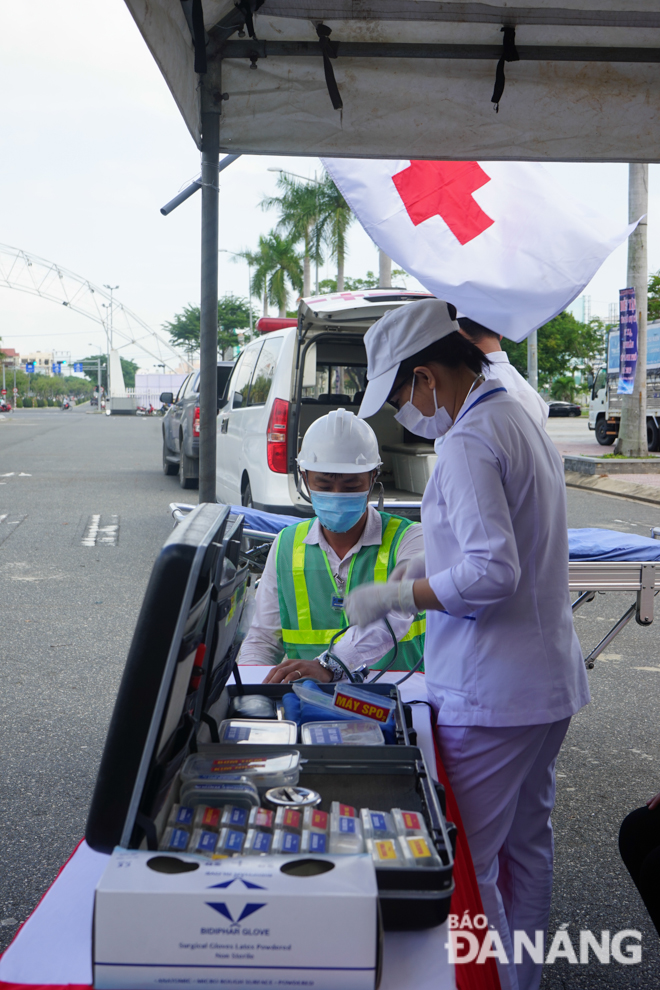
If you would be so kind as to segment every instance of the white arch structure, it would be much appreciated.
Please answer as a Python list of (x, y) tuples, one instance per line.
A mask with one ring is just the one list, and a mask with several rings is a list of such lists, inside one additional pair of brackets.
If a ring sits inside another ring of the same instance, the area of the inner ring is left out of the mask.
[[(20, 249), (0, 243), (0, 287), (26, 292), (67, 307), (102, 325), (107, 337), (109, 332), (108, 317), (110, 309), (103, 309), (103, 303), (112, 304), (112, 340), (109, 346), (119, 349), (133, 344), (173, 372), (183, 361), (192, 370), (192, 365), (184, 353), (175, 348), (127, 307), (111, 298), (110, 292), (54, 263)], [(115, 336), (125, 341), (117, 347), (114, 340)]]

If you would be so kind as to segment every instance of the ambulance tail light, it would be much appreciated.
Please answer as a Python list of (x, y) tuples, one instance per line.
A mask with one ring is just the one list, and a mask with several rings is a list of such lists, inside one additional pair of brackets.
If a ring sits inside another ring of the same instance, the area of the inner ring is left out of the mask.
[(276, 473), (287, 473), (288, 467), (287, 431), (288, 427), (289, 403), (283, 399), (275, 398), (268, 422), (267, 435), (267, 460), (270, 470)]
[(193, 438), (199, 438), (200, 434), (200, 407), (196, 406), (193, 415), (192, 428)]

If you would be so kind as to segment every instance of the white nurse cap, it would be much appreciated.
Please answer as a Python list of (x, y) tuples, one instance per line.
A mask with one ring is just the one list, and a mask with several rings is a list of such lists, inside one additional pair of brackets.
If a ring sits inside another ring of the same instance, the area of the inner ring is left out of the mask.
[(461, 330), (458, 322), (451, 319), (447, 302), (435, 298), (415, 302), (389, 311), (369, 328), (364, 337), (368, 363), (368, 384), (358, 414), (359, 418), (364, 419), (374, 415), (385, 403), (392, 389), (401, 362), (453, 332)]

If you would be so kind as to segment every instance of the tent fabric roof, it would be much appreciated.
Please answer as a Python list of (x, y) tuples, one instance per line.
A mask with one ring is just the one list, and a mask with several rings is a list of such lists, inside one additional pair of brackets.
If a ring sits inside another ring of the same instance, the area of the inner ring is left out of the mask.
[[(198, 146), (202, 108), (220, 113), (220, 150), (230, 153), (397, 158), (436, 158), (478, 160), (659, 161), (657, 133), (660, 122), (660, 11), (657, 0), (575, 0), (497, 4), (444, 0), (326, 0), (253, 0), (202, 0), (206, 33), (207, 74), (196, 74), (191, 33), (193, 0), (125, 0), (162, 73)], [(497, 114), (491, 101), (498, 59), (503, 53), (503, 28), (513, 28), (518, 60), (504, 64), (506, 83)], [(325, 62), (332, 69), (344, 108), (333, 109), (317, 29), (320, 22), (330, 29)], [(243, 29), (248, 2), (254, 13), (254, 40)]]

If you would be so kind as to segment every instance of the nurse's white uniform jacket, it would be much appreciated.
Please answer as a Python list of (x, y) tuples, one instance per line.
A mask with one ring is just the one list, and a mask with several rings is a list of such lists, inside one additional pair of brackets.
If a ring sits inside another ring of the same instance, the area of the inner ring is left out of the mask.
[(490, 379), (471, 393), (448, 434), (436, 445), (438, 460), (421, 502), (427, 573), (432, 589), (447, 612), (428, 611), (425, 656), (426, 684), (439, 709), (439, 725), (512, 726), (551, 723), (574, 714), (591, 700), (581, 650), (573, 625), (568, 584), (568, 548), (566, 494), (562, 460), (546, 434), (496, 379)]

